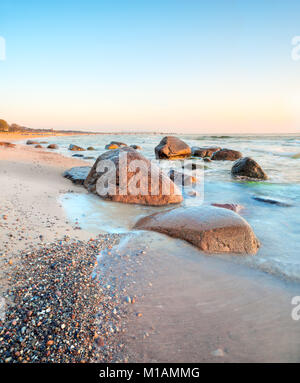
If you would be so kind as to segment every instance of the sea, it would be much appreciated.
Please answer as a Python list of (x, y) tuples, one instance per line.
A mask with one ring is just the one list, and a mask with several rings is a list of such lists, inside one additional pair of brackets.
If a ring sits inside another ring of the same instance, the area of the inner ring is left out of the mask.
[[(261, 270), (277, 277), (300, 282), (300, 135), (273, 136), (269, 135), (212, 135), (182, 134), (177, 136), (189, 145), (203, 147), (216, 146), (240, 151), (245, 156), (251, 157), (260, 164), (268, 176), (269, 180), (257, 182), (233, 179), (230, 172), (233, 163), (229, 161), (213, 161), (205, 164), (203, 180), (199, 186), (199, 195), (193, 196), (184, 193), (183, 206), (209, 205), (213, 203), (232, 203), (241, 205), (245, 208), (240, 213), (252, 227), (261, 244), (258, 254), (242, 256), (226, 254), (213, 256)], [(89, 230), (94, 233), (132, 233), (132, 228), (139, 218), (158, 211), (173, 208), (175, 206), (159, 207), (153, 207), (138, 205), (129, 205), (105, 201), (95, 195), (84, 193), (66, 193), (61, 196), (61, 202), (69, 219), (78, 222), (83, 229)], [(83, 159), (90, 167), (99, 155), (105, 151), (105, 145), (113, 141), (120, 141), (129, 145), (134, 144), (139, 145), (144, 156), (150, 159), (155, 159), (154, 149), (164, 135), (150, 134), (104, 134), (54, 137), (48, 138), (49, 143), (55, 143), (59, 145), (58, 152), (66, 156), (70, 157), (77, 153), (83, 155)], [(90, 146), (94, 147), (95, 151), (75, 152), (68, 150), (70, 143), (86, 148)], [(199, 251), (199, 257), (206, 255)], [(94, 157), (86, 160), (84, 157)]]

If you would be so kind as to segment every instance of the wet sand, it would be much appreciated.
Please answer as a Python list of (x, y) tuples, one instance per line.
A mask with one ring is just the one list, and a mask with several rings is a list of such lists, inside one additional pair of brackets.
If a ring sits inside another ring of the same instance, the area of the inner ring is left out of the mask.
[(116, 250), (118, 255), (111, 265), (112, 275), (123, 275), (122, 282), (127, 288), (130, 295), (136, 297), (136, 303), (131, 306), (131, 314), (128, 321), (126, 334), (121, 342), (125, 344), (128, 360), (134, 362), (300, 362), (300, 321), (292, 320), (291, 313), (292, 309), (291, 300), (293, 296), (300, 295), (300, 286), (277, 279), (265, 273), (204, 254), (185, 242), (172, 239), (156, 233), (138, 232), (126, 238)]

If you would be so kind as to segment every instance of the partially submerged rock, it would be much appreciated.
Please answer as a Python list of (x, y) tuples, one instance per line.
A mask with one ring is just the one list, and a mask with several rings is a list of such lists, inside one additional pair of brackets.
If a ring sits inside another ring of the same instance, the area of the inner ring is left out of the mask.
[(86, 149), (90, 151), (96, 150), (95, 149), (95, 148), (91, 146), (90, 146)]
[(89, 166), (84, 166), (80, 167), (74, 167), (65, 171), (63, 175), (64, 177), (69, 179), (75, 184), (79, 184), (83, 185), (85, 180), (89, 173), (91, 169), (91, 167)]
[(284, 201), (278, 200), (273, 199), (266, 196), (267, 197), (261, 196), (253, 196), (252, 198), (260, 202), (266, 203), (283, 207), (290, 207), (293, 205), (289, 203)]
[(126, 144), (122, 142), (115, 141), (111, 141), (109, 145), (108, 143), (105, 147), (106, 150), (118, 149), (122, 147), (127, 147), (127, 144)]
[(213, 154), (214, 153), (222, 149), (219, 147), (198, 147), (193, 147), (192, 146), (191, 151), (192, 156), (196, 157), (200, 157), (202, 158), (206, 157), (210, 158)]
[(213, 154), (211, 158), (213, 160), (223, 160), (234, 161), (242, 157), (242, 153), (241, 152), (229, 149), (222, 149), (214, 153)]
[(119, 146), (115, 144), (109, 144), (105, 146), (106, 151), (107, 150), (110, 150), (119, 149)]
[(111, 141), (111, 144), (116, 145), (120, 147), (126, 147), (127, 145), (127, 144), (122, 142), (116, 141)]
[[(148, 205), (164, 205), (182, 202), (182, 196), (180, 190), (160, 168), (155, 164), (151, 163), (148, 159), (132, 148), (128, 147), (123, 148), (106, 152), (99, 156), (84, 183), (84, 186), (90, 191), (98, 195), (102, 198), (118, 202)], [(106, 162), (109, 164), (111, 172), (107, 171), (107, 167), (104, 166)], [(108, 183), (113, 186), (111, 189), (105, 187)], [(124, 163), (124, 157), (127, 157), (127, 163)], [(102, 189), (98, 188), (100, 183)], [(99, 166), (103, 166), (102, 170)], [(134, 165), (138, 166), (136, 169)]]
[(185, 161), (183, 165), (183, 168), (189, 170), (193, 170), (204, 169), (205, 167), (205, 165), (199, 161), (195, 162), (191, 161), (192, 162), (188, 161)]
[(214, 203), (211, 205), (217, 207), (221, 208), (228, 209), (237, 213), (243, 209), (244, 207), (242, 205), (236, 204), (227, 203), (223, 204), (218, 203)]
[(58, 149), (58, 145), (54, 144), (51, 144), (46, 147), (49, 149)]
[(157, 159), (178, 159), (183, 158), (190, 157), (191, 153), (191, 148), (183, 141), (176, 137), (170, 136), (165, 136), (155, 148), (155, 154)]
[(68, 150), (75, 151), (84, 151), (85, 149), (76, 145), (70, 144)]
[(31, 140), (27, 140), (26, 144), (29, 145), (35, 145), (39, 144), (39, 142)]
[(41, 146), (43, 145), (37, 144), (39, 145), (35, 145), (35, 148), (39, 148), (39, 149), (44, 147)]
[(240, 177), (247, 178), (264, 180), (268, 179), (267, 175), (256, 161), (249, 157), (243, 157), (235, 162), (232, 167), (231, 172), (232, 176), (236, 177)]
[(129, 146), (136, 150), (142, 150), (141, 146), (133, 144), (134, 145), (131, 145)]
[(191, 175), (180, 172), (173, 169), (171, 169), (168, 174), (171, 180), (177, 185), (189, 186), (194, 184), (197, 182), (196, 177), (195, 177)]
[(258, 250), (259, 246), (259, 242), (248, 223), (239, 215), (227, 209), (222, 209), (210, 206), (198, 206), (196, 207), (182, 207), (156, 213), (140, 219), (136, 224), (134, 228), (144, 230), (150, 230), (162, 233), (170, 236), (188, 241), (202, 250), (209, 253), (228, 253), (255, 254)]

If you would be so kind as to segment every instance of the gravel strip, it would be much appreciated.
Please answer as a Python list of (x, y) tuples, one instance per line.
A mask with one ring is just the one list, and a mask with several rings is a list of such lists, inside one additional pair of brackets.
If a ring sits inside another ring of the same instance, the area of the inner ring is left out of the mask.
[[(114, 329), (121, 329), (123, 317), (121, 311), (116, 315), (116, 306), (120, 307), (120, 301), (102, 288), (100, 279), (93, 272), (97, 263), (97, 258), (104, 249), (109, 249), (118, 244), (120, 236), (116, 234), (98, 237), (87, 242), (81, 241), (69, 241), (68, 237), (61, 241), (46, 245), (30, 252), (22, 252), (19, 263), (13, 265), (10, 278), (10, 287), (4, 296), (7, 304), (5, 322), (0, 322), (0, 362), (99, 362), (122, 361), (122, 359), (115, 359), (114, 355), (120, 355), (120, 350), (107, 346), (112, 342), (111, 338), (115, 333)], [(98, 327), (97, 322), (100, 315), (103, 326)]]

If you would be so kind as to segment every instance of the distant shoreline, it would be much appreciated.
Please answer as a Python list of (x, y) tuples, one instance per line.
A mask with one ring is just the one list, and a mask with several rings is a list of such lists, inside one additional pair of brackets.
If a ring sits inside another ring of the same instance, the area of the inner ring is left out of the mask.
[(296, 133), (266, 134), (267, 133), (253, 134), (222, 134), (212, 133), (214, 134), (206, 133), (182, 133), (152, 132), (94, 132), (72, 131), (67, 131), (33, 130), (28, 131), (12, 132), (0, 132), (0, 141), (19, 141), (23, 139), (30, 138), (43, 138), (48, 137), (71, 136), (76, 136), (80, 135), (84, 136), (95, 135), (133, 135), (131, 136), (140, 135), (149, 135), (168, 136), (173, 135), (178, 136), (182, 135), (187, 136), (197, 136), (205, 138), (208, 137), (224, 138), (237, 137), (295, 137), (300, 136), (300, 132)]

